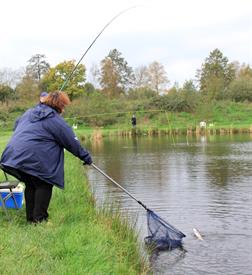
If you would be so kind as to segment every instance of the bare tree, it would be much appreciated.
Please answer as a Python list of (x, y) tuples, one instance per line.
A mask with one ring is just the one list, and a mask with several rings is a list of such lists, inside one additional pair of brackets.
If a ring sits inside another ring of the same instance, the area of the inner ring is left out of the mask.
[(14, 70), (10, 68), (4, 68), (0, 70), (0, 83), (3, 84), (4, 84), (12, 88), (15, 88), (16, 86), (21, 80), (24, 75), (24, 68), (21, 68), (17, 70)]
[(46, 56), (42, 54), (37, 54), (33, 56), (28, 60), (28, 66), (27, 64), (26, 71), (27, 75), (32, 76), (36, 81), (40, 82), (42, 76), (47, 73), (50, 67), (49, 63), (46, 62)]
[(136, 68), (134, 72), (135, 76), (135, 88), (139, 88), (148, 87), (149, 85), (149, 81), (148, 68), (145, 66), (140, 66)]
[(148, 67), (148, 76), (150, 88), (156, 91), (157, 94), (163, 90), (165, 90), (169, 82), (164, 66), (160, 63), (156, 61), (153, 61)]
[(91, 68), (90, 69), (90, 81), (96, 88), (99, 87), (99, 81), (100, 71), (97, 64), (92, 64)]

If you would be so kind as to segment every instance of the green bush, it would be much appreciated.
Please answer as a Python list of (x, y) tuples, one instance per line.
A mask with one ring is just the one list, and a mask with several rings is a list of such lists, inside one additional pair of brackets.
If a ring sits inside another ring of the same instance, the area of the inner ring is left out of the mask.
[(170, 94), (161, 96), (157, 96), (151, 99), (150, 104), (153, 108), (159, 109), (167, 111), (180, 112), (190, 112), (194, 111), (197, 105), (197, 101), (192, 99), (192, 98), (187, 97), (184, 93), (180, 92)]
[(237, 102), (242, 102), (246, 100), (250, 102), (252, 102), (252, 79), (250, 78), (241, 78), (232, 82), (229, 88), (228, 93), (228, 97), (233, 100)]

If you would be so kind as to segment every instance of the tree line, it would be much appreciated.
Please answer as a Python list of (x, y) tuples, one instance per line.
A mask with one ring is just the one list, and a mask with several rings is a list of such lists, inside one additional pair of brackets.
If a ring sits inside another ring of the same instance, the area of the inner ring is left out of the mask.
[[(90, 70), (92, 77), (92, 81), (87, 81), (87, 71), (85, 65), (81, 64), (77, 66), (76, 70), (64, 89), (72, 100), (89, 97), (93, 97), (97, 100), (114, 100), (121, 99), (139, 102), (133, 108), (157, 108), (170, 111), (183, 111), (190, 112), (194, 111), (198, 104), (207, 103), (216, 100), (231, 100), (237, 102), (252, 101), (252, 68), (247, 64), (240, 64), (236, 61), (230, 62), (226, 56), (218, 49), (214, 49), (204, 61), (201, 66), (196, 72), (195, 79), (185, 81), (181, 88), (176, 83), (169, 88), (169, 79), (164, 67), (160, 62), (154, 61), (148, 65), (143, 65), (133, 69), (117, 49), (112, 49), (99, 65), (94, 65)], [(53, 67), (48, 63), (45, 55), (41, 54), (36, 54), (29, 59), (25, 68), (21, 71), (12, 71), (9, 69), (4, 69), (0, 70), (0, 103), (7, 105), (11, 101), (18, 101), (23, 100), (36, 99), (41, 91), (51, 91), (60, 89), (66, 79), (76, 64), (76, 60), (64, 61)]]

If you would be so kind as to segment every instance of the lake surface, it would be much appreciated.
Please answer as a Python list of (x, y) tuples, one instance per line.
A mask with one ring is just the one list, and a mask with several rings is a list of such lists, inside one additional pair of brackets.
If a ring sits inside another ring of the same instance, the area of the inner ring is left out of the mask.
[[(232, 136), (189, 137), (148, 137), (103, 139), (86, 146), (92, 152), (94, 163), (142, 202), (165, 220), (183, 232), (187, 236), (183, 240), (183, 250), (164, 251), (150, 257), (150, 259), (154, 274), (225, 274), (229, 275), (252, 274), (252, 135)], [(144, 238), (147, 234), (146, 210), (90, 166), (88, 170), (88, 176), (98, 203), (116, 202), (124, 213), (128, 213), (133, 221), (137, 215), (137, 229), (139, 233), (140, 242), (144, 243)], [(193, 228), (197, 228), (203, 237), (203, 241), (197, 239), (193, 233)]]

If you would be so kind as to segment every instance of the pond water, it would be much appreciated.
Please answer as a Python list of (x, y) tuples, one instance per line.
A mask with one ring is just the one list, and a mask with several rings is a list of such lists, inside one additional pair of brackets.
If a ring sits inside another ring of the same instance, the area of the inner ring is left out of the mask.
[[(144, 137), (103, 139), (86, 146), (92, 153), (95, 164), (131, 193), (139, 200), (168, 222), (183, 232), (187, 236), (183, 240), (183, 250), (177, 249), (171, 251), (166, 251), (150, 256), (151, 264), (154, 274), (229, 274), (252, 274), (252, 149), (252, 137), (248, 135), (235, 136), (165, 137)], [(116, 202), (123, 212), (127, 213), (134, 220), (138, 216), (136, 228), (139, 232), (140, 241), (144, 244), (144, 238), (147, 234), (146, 210), (94, 169), (90, 167), (88, 171), (88, 177), (98, 203)], [(193, 233), (193, 228), (197, 228), (203, 237), (203, 241), (197, 239)]]

